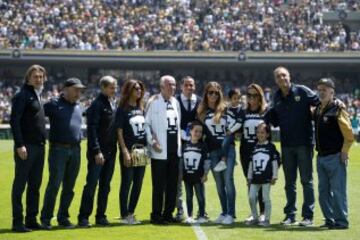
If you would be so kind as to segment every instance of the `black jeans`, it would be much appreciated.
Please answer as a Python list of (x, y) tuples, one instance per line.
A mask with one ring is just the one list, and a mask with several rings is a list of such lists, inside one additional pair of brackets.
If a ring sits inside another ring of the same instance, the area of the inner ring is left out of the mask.
[(168, 157), (166, 160), (152, 159), (151, 163), (152, 179), (153, 190), (152, 195), (152, 208), (151, 219), (156, 220), (163, 218), (171, 218), (176, 205), (177, 189), (178, 184), (179, 158), (176, 153), (168, 153)]
[[(120, 160), (121, 174), (121, 183), (119, 195), (120, 203), (120, 209), (121, 217), (124, 218), (128, 216), (129, 214), (133, 214), (137, 205), (140, 195), (142, 187), (143, 179), (145, 172), (145, 166), (137, 167), (128, 167), (124, 166), (123, 161)], [(128, 197), (130, 192), (130, 198)]]
[(195, 191), (196, 197), (198, 202), (199, 210), (199, 217), (204, 217), (205, 215), (205, 192), (204, 183), (200, 182), (199, 183), (195, 183), (183, 182), (185, 183), (186, 195), (186, 199), (188, 216), (191, 217), (193, 214), (193, 201), (194, 189)]
[(41, 185), (42, 179), (43, 170), (44, 162), (44, 155), (45, 153), (44, 146), (40, 145), (29, 145), (25, 145), (27, 150), (28, 158), (25, 160), (21, 160), (18, 156), (15, 149), (14, 153), (15, 165), (15, 177), (13, 183), (11, 201), (12, 199), (13, 226), (23, 225), (23, 213), (22, 196), (25, 189), (27, 183), (26, 204), (26, 223), (32, 223), (36, 221), (36, 217), (39, 211), (39, 190)]
[(80, 209), (79, 211), (78, 220), (88, 219), (91, 214), (93, 210), (94, 201), (94, 197), (97, 185), (99, 184), (97, 200), (97, 212), (95, 218), (98, 219), (106, 218), (105, 214), (107, 206), (108, 201), (108, 197), (110, 190), (110, 183), (113, 175), (116, 155), (116, 150), (112, 151), (103, 153), (105, 160), (104, 165), (99, 165), (95, 163), (95, 157), (92, 153), (87, 155), (88, 161), (88, 170), (87, 174), (86, 183), (83, 190)]

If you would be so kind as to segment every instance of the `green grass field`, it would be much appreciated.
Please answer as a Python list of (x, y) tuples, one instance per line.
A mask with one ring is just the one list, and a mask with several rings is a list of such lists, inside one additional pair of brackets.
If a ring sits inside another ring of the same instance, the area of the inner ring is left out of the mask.
[[(0, 197), (0, 240), (7, 239), (25, 240), (59, 239), (63, 240), (70, 239), (116, 239), (139, 240), (144, 239), (169, 240), (184, 239), (189, 240), (198, 238), (191, 227), (185, 224), (166, 226), (155, 226), (149, 223), (149, 217), (151, 206), (151, 193), (150, 168), (147, 169), (140, 200), (136, 212), (137, 217), (144, 224), (133, 226), (128, 226), (121, 224), (115, 218), (119, 216), (119, 206), (118, 195), (120, 183), (120, 175), (119, 164), (116, 165), (110, 194), (107, 214), (109, 219), (112, 223), (111, 227), (102, 228), (98, 227), (87, 229), (80, 229), (66, 230), (56, 227), (50, 231), (35, 231), (25, 234), (12, 233), (10, 230), (11, 226), (11, 189), (14, 172), (14, 165), (12, 147), (12, 141), (0, 141), (0, 174), (1, 178)], [(360, 219), (359, 215), (360, 209), (360, 189), (357, 185), (360, 181), (360, 150), (360, 146), (353, 146), (350, 156), (350, 164), (348, 170), (348, 186), (350, 225), (350, 230), (325, 230), (318, 227), (322, 222), (322, 215), (317, 201), (316, 203), (315, 214), (315, 227), (303, 228), (295, 226), (286, 228), (278, 224), (283, 218), (283, 207), (285, 203), (284, 184), (282, 170), (280, 170), (279, 180), (273, 188), (271, 193), (272, 201), (272, 226), (268, 228), (248, 227), (243, 222), (250, 212), (247, 197), (246, 185), (239, 164), (235, 169), (235, 177), (237, 193), (236, 205), (237, 217), (236, 223), (230, 226), (215, 225), (211, 223), (200, 225), (209, 240), (256, 239), (289, 239), (293, 240), (344, 239), (348, 240), (360, 238)], [(85, 180), (86, 173), (85, 142), (83, 142), (82, 161), (80, 173), (77, 180), (74, 199), (70, 211), (72, 223), (76, 223), (80, 199)], [(211, 219), (216, 218), (221, 210), (212, 175), (206, 185), (206, 209)], [(43, 195), (48, 179), (48, 169), (45, 165), (41, 190), (40, 208), (42, 207)], [(298, 182), (298, 209), (301, 209), (302, 197), (302, 188)], [(317, 199), (317, 175), (315, 169), (315, 193)], [(89, 221), (94, 222), (94, 215)], [(52, 221), (53, 225), (56, 225), (56, 221)], [(195, 202), (195, 212), (197, 207)]]

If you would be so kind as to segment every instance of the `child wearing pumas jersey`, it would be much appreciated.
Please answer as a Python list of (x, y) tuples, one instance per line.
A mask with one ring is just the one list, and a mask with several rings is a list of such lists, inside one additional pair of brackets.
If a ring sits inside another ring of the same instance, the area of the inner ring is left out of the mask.
[[(256, 133), (257, 137), (257, 142), (252, 153), (251, 158), (250, 164), (248, 170), (248, 184), (250, 185), (249, 196), (249, 201), (252, 215), (252, 219), (245, 222), (247, 225), (260, 224), (258, 225), (266, 227), (270, 225), (271, 206), (270, 195), (270, 186), (275, 184), (277, 179), (278, 169), (280, 162), (280, 156), (274, 144), (270, 142), (269, 138), (270, 136), (270, 126), (263, 122), (258, 125)], [(260, 188), (262, 188), (263, 200), (265, 207), (265, 220), (259, 222), (258, 218), (258, 214), (256, 205), (257, 201), (257, 196)]]
[[(203, 131), (203, 127), (201, 123), (197, 121), (191, 122), (190, 131), (190, 141), (184, 143), (182, 148), (183, 164), (183, 179), (185, 184), (186, 194), (186, 198), (188, 217), (186, 220), (187, 223), (203, 223), (208, 221), (205, 211), (205, 197), (204, 182), (207, 181), (207, 176), (210, 169), (210, 162), (207, 149), (205, 143), (202, 142)], [(199, 209), (199, 215), (196, 221), (193, 217), (193, 200), (194, 190), (198, 201)]]

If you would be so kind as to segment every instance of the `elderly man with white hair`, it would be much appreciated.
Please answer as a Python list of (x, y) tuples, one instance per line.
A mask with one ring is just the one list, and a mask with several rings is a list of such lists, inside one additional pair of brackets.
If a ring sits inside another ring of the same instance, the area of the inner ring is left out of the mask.
[(145, 118), (145, 127), (148, 144), (150, 146), (151, 166), (153, 191), (152, 196), (152, 205), (151, 222), (155, 224), (164, 224), (177, 222), (173, 216), (173, 212), (176, 204), (177, 188), (179, 165), (179, 158), (181, 154), (181, 146), (180, 121), (181, 115), (178, 102), (174, 96), (176, 85), (176, 81), (173, 76), (166, 75), (161, 77), (160, 82), (160, 94), (155, 95), (149, 100)]

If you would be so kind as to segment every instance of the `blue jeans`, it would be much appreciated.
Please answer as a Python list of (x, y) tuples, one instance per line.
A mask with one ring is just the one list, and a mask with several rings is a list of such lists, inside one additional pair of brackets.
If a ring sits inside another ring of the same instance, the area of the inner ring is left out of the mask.
[(342, 226), (348, 226), (348, 209), (347, 198), (346, 183), (347, 173), (345, 164), (341, 160), (341, 153), (337, 153), (326, 156), (317, 156), (317, 168), (319, 184), (319, 203), (323, 214), (328, 224), (334, 224)]
[(285, 177), (285, 189), (286, 193), (287, 203), (284, 209), (286, 216), (291, 218), (295, 218), (296, 210), (296, 189), (297, 171), (299, 168), (301, 183), (303, 188), (303, 192), (304, 200), (302, 207), (302, 218), (313, 219), (315, 201), (313, 183), (313, 179), (312, 172), (313, 174), (312, 164), (313, 150), (312, 146), (298, 146), (296, 147), (282, 147), (283, 164), (283, 168)]
[(210, 152), (211, 167), (212, 171), (216, 184), (217, 190), (221, 205), (222, 211), (221, 215), (229, 215), (235, 217), (235, 204), (236, 192), (234, 182), (234, 178), (235, 156), (235, 148), (232, 144), (229, 149), (227, 159), (226, 161), (227, 167), (224, 171), (218, 172), (213, 171), (213, 169), (216, 165), (221, 159), (222, 155), (222, 148)]
[(41, 221), (49, 223), (53, 215), (56, 199), (61, 183), (62, 185), (62, 191), (60, 200), (60, 204), (57, 216), (58, 222), (62, 222), (69, 218), (68, 210), (74, 196), (74, 188), (80, 165), (80, 145), (72, 147), (66, 147), (50, 145), (49, 156), (48, 160), (49, 164), (49, 181), (46, 190), (44, 199), (44, 203), (41, 214)]
[(193, 201), (194, 189), (195, 191), (196, 197), (198, 202), (199, 210), (199, 217), (204, 217), (205, 215), (205, 190), (204, 183), (201, 182), (197, 183), (191, 183), (185, 182), (186, 196), (186, 200), (188, 216), (190, 217), (193, 216)]
[(234, 143), (235, 136), (233, 135), (235, 134), (233, 134), (225, 136), (223, 141), (222, 144), (222, 155), (227, 158), (228, 154), (228, 151), (229, 153), (231, 147), (233, 146), (232, 143)]

